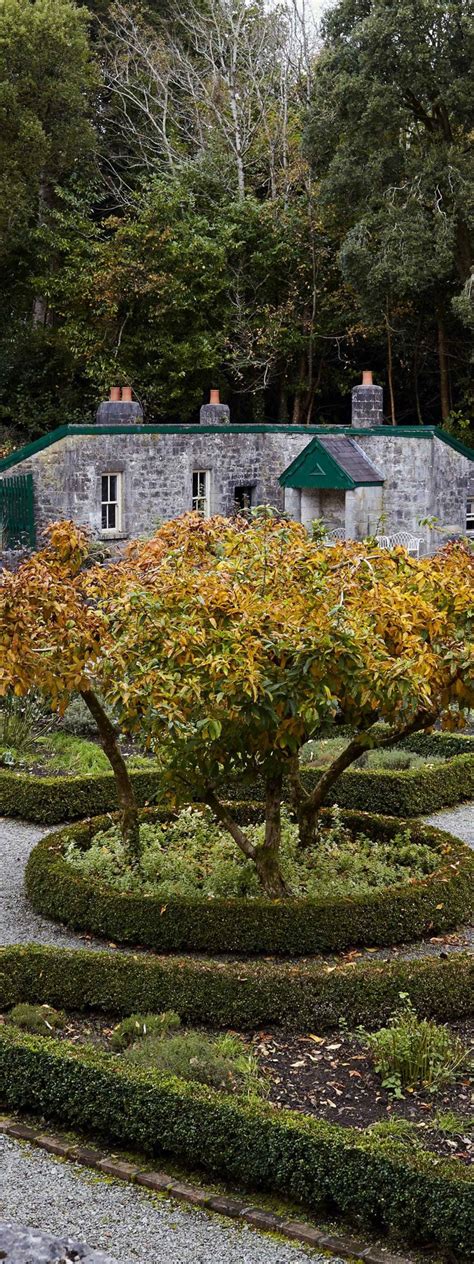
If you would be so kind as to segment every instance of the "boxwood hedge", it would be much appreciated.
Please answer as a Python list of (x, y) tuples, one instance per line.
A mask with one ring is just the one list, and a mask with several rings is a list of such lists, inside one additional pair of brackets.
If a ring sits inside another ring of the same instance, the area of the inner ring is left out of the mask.
[[(66, 820), (82, 819), (91, 815), (116, 809), (118, 805), (113, 772), (83, 776), (36, 776), (25, 772), (0, 769), (0, 815), (18, 817), (43, 824), (59, 824)], [(161, 779), (156, 771), (137, 770), (129, 772), (139, 806), (143, 807), (159, 798), (162, 792)]]
[[(339, 779), (328, 800), (346, 808), (388, 813), (397, 816), (413, 816), (435, 811), (474, 796), (474, 737), (436, 732), (428, 734), (417, 734), (402, 744), (414, 752), (446, 758), (444, 764), (399, 771), (349, 768)], [(0, 769), (0, 814), (46, 824), (57, 824), (112, 810), (118, 807), (113, 773), (84, 776), (40, 777), (22, 772)], [(160, 799), (163, 789), (159, 773), (151, 767), (150, 771), (137, 770), (130, 773), (139, 806), (143, 807)], [(249, 785), (233, 782), (226, 784), (225, 793), (229, 798), (248, 798), (252, 800), (263, 798), (263, 785), (256, 781)], [(302, 781), (310, 790), (317, 777), (317, 770), (309, 767), (302, 772)]]
[[(266, 897), (255, 899), (206, 899), (195, 897), (163, 899), (132, 893), (118, 892), (74, 870), (63, 858), (65, 844), (73, 837), (86, 847), (96, 831), (107, 826), (112, 818), (99, 817), (84, 823), (70, 826), (45, 837), (31, 852), (26, 869), (26, 888), (34, 909), (51, 918), (121, 943), (134, 943), (160, 951), (232, 952), (247, 955), (265, 953), (296, 957), (323, 951), (340, 951), (350, 946), (393, 944), (452, 929), (468, 919), (472, 908), (474, 853), (457, 838), (414, 821), (409, 822), (413, 841), (430, 845), (440, 857), (436, 871), (418, 880), (411, 879), (399, 885), (338, 898), (271, 900)], [(368, 831), (373, 838), (392, 838), (401, 827), (395, 818), (350, 812), (343, 815), (350, 829)], [(260, 804), (234, 804), (234, 810), (242, 822), (259, 819)], [(151, 809), (147, 819), (163, 819), (165, 813)]]
[(15, 945), (0, 950), (0, 1010), (20, 1003), (47, 1004), (67, 1010), (97, 1010), (122, 1017), (135, 1012), (177, 1010), (185, 1023), (253, 1031), (272, 1025), (292, 1031), (332, 1030), (342, 1017), (351, 1028), (359, 1023), (369, 1028), (382, 1025), (397, 1006), (400, 992), (408, 993), (420, 1016), (444, 1022), (469, 1017), (474, 1011), (474, 959), (467, 954), (451, 954), (447, 959), (431, 957), (413, 960), (378, 961), (337, 965), (321, 962), (230, 961), (187, 957), (161, 957), (152, 955)]
[(409, 1149), (396, 1143), (289, 1111), (254, 1102), (122, 1064), (110, 1054), (45, 1038), (35, 1038), (4, 1028), (0, 1036), (0, 1092), (9, 1107), (35, 1111), (68, 1127), (91, 1129), (113, 1141), (149, 1152), (168, 1154), (228, 1178), (288, 1196), (312, 1209), (331, 1208), (386, 1229), (393, 1228), (411, 1237), (462, 1254), (468, 1251), (473, 1212), (472, 1175), (453, 1160), (444, 1160), (426, 1151)]

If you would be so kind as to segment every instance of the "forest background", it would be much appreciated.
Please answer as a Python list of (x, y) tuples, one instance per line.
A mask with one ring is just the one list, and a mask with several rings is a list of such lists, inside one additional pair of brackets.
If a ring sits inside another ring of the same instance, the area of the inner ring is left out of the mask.
[(385, 389), (386, 418), (394, 424), (438, 423), (474, 446), (472, 227), (474, 218), (473, 128), (474, 0), (337, 0), (316, 29), (312, 0), (117, 0), (90, 0), (86, 8), (67, 0), (0, 0), (0, 454), (63, 423), (91, 421), (110, 384), (131, 384), (149, 422), (192, 422), (211, 385), (219, 387), (235, 422), (348, 423), (350, 388), (368, 366)]

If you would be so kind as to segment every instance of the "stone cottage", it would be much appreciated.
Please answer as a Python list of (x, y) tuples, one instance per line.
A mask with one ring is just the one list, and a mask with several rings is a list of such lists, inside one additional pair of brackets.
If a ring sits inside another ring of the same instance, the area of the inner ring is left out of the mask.
[(431, 551), (443, 539), (432, 520), (451, 535), (465, 533), (469, 481), (474, 453), (435, 426), (394, 427), (383, 424), (383, 394), (368, 371), (352, 392), (352, 422), (351, 426), (233, 425), (217, 391), (212, 391), (210, 402), (201, 408), (199, 425), (144, 425), (140, 406), (132, 400), (130, 388), (112, 388), (110, 400), (99, 407), (96, 424), (63, 426), (0, 461), (0, 520), (3, 524), (3, 546), (13, 548), (34, 543), (48, 522), (70, 518), (92, 531), (96, 537), (115, 543), (152, 532), (158, 523), (194, 508), (204, 514), (231, 514), (235, 509), (272, 503), (309, 527), (314, 519), (322, 519), (330, 533), (358, 539), (370, 533), (389, 536), (404, 530), (418, 539), (421, 552)]

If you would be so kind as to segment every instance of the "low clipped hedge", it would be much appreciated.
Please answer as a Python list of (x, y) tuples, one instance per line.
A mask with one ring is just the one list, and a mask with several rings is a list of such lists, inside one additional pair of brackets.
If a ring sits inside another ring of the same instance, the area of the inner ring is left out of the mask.
[[(17, 817), (42, 824), (59, 824), (65, 821), (80, 819), (116, 809), (118, 805), (114, 773), (92, 774), (85, 776), (52, 776), (42, 777), (27, 773), (0, 769), (0, 816)], [(157, 770), (131, 770), (130, 775), (138, 805), (142, 808), (162, 795), (162, 783)]]
[(6, 1009), (18, 1003), (48, 1004), (58, 1008), (79, 1011), (95, 1010), (123, 1017), (135, 1012), (177, 1011), (185, 1023), (253, 1031), (273, 1025), (289, 1031), (332, 1030), (342, 1017), (351, 1028), (361, 1022), (365, 1027), (382, 1026), (397, 1006), (400, 992), (407, 992), (419, 1015), (442, 1022), (469, 1017), (474, 1011), (474, 959), (467, 954), (453, 954), (444, 959), (434, 957), (414, 960), (378, 961), (334, 966), (319, 962), (230, 961), (174, 957), (15, 945), (0, 950), (0, 1009)]
[(124, 1065), (110, 1054), (45, 1038), (34, 1038), (4, 1027), (0, 1035), (0, 1094), (10, 1108), (32, 1110), (67, 1127), (93, 1130), (115, 1142), (153, 1153), (164, 1153), (245, 1184), (285, 1195), (312, 1209), (328, 1208), (362, 1219), (383, 1229), (394, 1229), (418, 1241), (442, 1247), (460, 1255), (468, 1251), (473, 1211), (472, 1174), (453, 1160), (444, 1160), (427, 1151), (407, 1149), (399, 1144), (293, 1112), (245, 1100), (150, 1071)]
[[(402, 817), (411, 817), (435, 812), (441, 808), (454, 805), (474, 796), (474, 738), (439, 733), (417, 735), (403, 744), (414, 753), (443, 757), (445, 762), (438, 765), (401, 770), (358, 768), (348, 768), (340, 777), (329, 793), (326, 802), (347, 809), (356, 809)], [(225, 790), (230, 798), (264, 798), (263, 782), (251, 784), (227, 784)], [(309, 793), (318, 782), (322, 769), (315, 766), (302, 765), (300, 775), (303, 786)]]
[[(357, 809), (403, 817), (420, 815), (474, 797), (474, 737), (437, 732), (416, 734), (401, 745), (414, 752), (446, 758), (441, 766), (396, 771), (349, 768), (342, 775), (328, 797), (328, 803), (338, 803), (342, 808)], [(27, 773), (0, 769), (0, 815), (18, 817), (43, 824), (59, 824), (116, 809), (118, 805), (114, 778), (112, 773), (83, 776), (56, 776), (40, 777)], [(150, 769), (130, 771), (130, 775), (139, 807), (144, 807), (159, 800), (164, 791), (159, 772)], [(254, 801), (264, 797), (264, 786), (258, 779), (252, 783), (229, 782), (223, 790), (227, 797)], [(310, 766), (302, 769), (302, 782), (310, 791), (318, 779), (318, 770)]]
[[(65, 846), (73, 837), (85, 848), (98, 830), (108, 827), (111, 817), (100, 817), (47, 835), (31, 852), (26, 869), (26, 890), (35, 910), (72, 928), (85, 930), (118, 942), (139, 944), (163, 952), (193, 951), (213, 953), (230, 952), (245, 955), (268, 953), (293, 957), (361, 945), (387, 945), (420, 938), (428, 934), (449, 931), (468, 919), (472, 908), (474, 854), (465, 844), (451, 835), (413, 821), (409, 822), (413, 841), (429, 845), (439, 854), (439, 868), (423, 878), (363, 894), (334, 898), (273, 900), (267, 899), (176, 897), (166, 900), (155, 897), (117, 891), (74, 870), (62, 857)], [(392, 838), (400, 829), (400, 822), (394, 818), (351, 812), (343, 814), (345, 822), (352, 830), (369, 832), (374, 839)], [(243, 824), (260, 819), (260, 804), (234, 804), (234, 812)], [(166, 814), (156, 809), (145, 814), (148, 820), (166, 820)]]

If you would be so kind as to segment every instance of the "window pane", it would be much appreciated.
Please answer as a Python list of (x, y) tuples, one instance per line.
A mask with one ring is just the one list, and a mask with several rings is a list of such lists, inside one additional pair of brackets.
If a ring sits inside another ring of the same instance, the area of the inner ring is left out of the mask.
[(109, 495), (108, 499), (111, 501), (117, 501), (117, 475), (109, 475)]
[(102, 502), (107, 502), (109, 498), (108, 491), (108, 476), (103, 474), (102, 479)]
[(108, 529), (115, 529), (117, 524), (116, 520), (116, 516), (117, 508), (116, 504), (109, 504), (108, 509)]
[(104, 503), (102, 506), (102, 512), (101, 519), (102, 529), (107, 529), (107, 507)]

